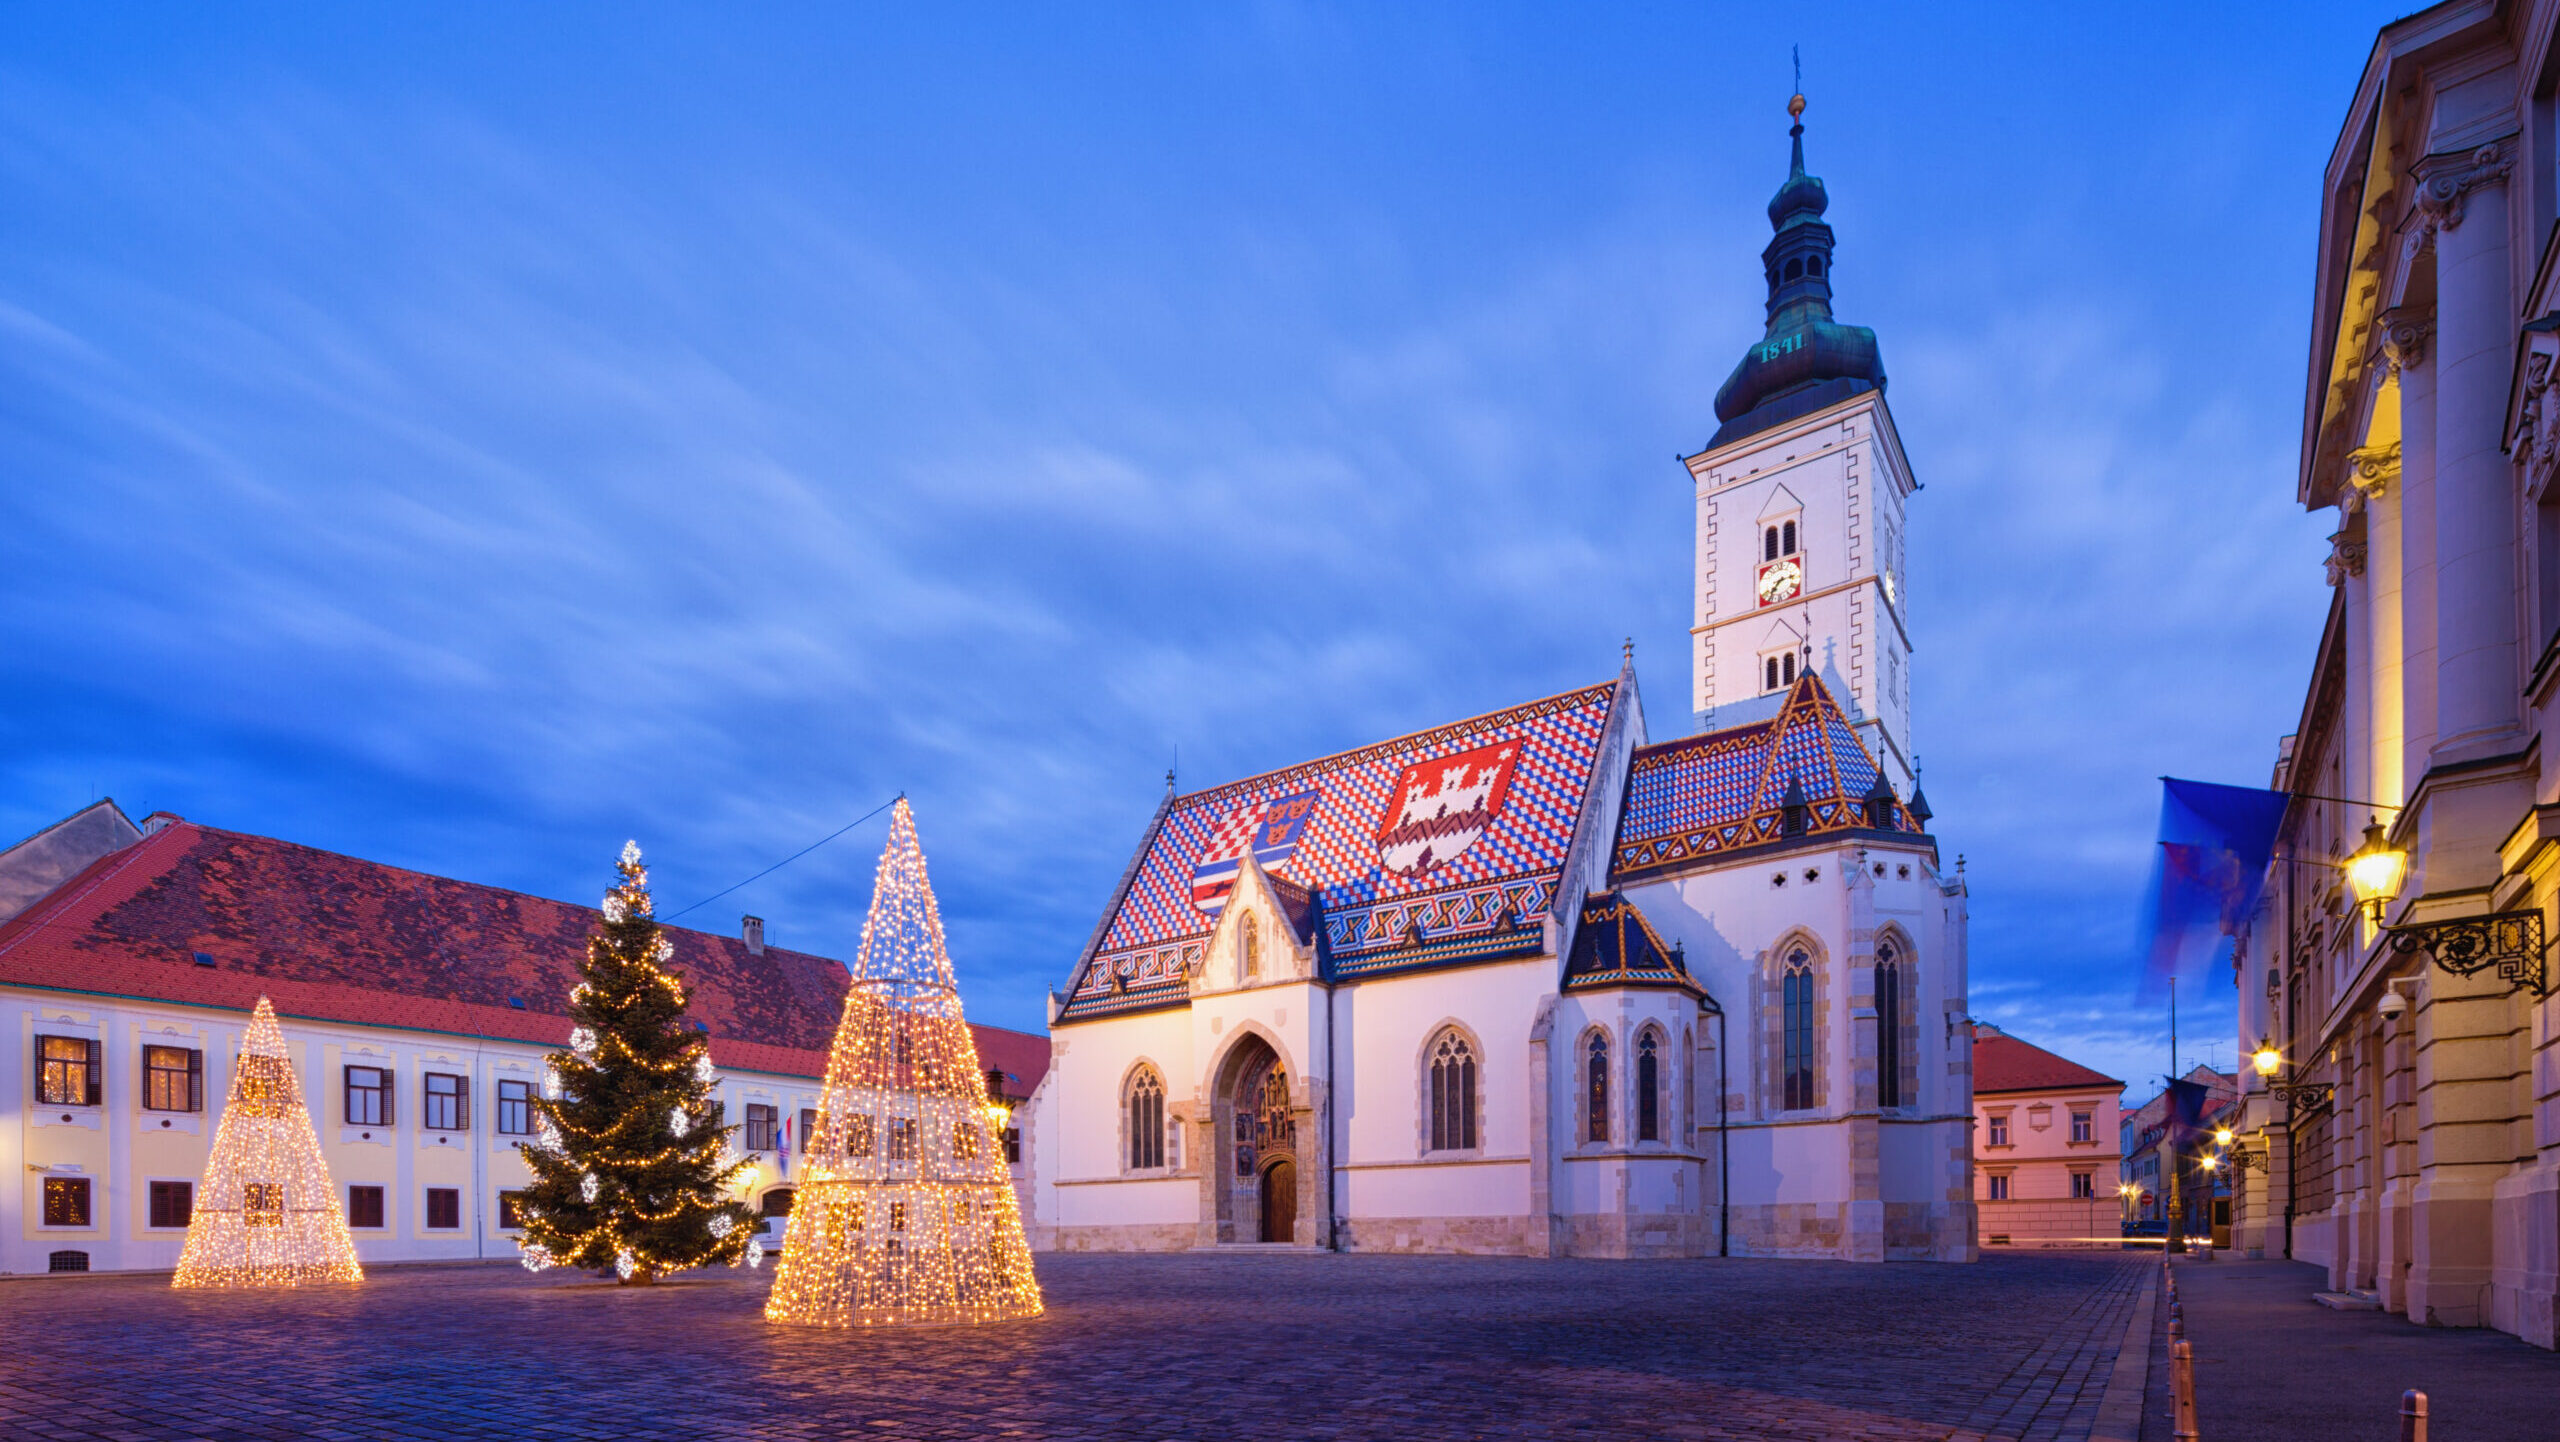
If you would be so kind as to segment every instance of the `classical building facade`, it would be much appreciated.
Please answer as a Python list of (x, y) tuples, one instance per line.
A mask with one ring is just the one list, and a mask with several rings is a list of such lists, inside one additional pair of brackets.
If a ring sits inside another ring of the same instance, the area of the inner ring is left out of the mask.
[[(2262, 907), (2239, 958), (2242, 1054), (2269, 1042), (2281, 1058), (2272, 1080), (2244, 1073), (2247, 1131), (2261, 1142), (2238, 1199), (2239, 1244), (2327, 1263), (2334, 1290), (2365, 1292), (2416, 1321), (2504, 1329), (2548, 1348), (2560, 1340), (2560, 1006), (2541, 993), (2551, 974), (2541, 950), (2560, 877), (2560, 776), (2546, 753), (2560, 709), (2560, 396), (2560, 47), (2560, 4), (2476, 0), (2429, 8), (2381, 30), (2325, 173), (2299, 499), (2336, 517), (2329, 611), (2295, 733), (2284, 741), (2273, 784), (2294, 793)], [(2340, 869), (2370, 822), (2408, 861), (2407, 880), (2377, 919), (2355, 903)], [(2473, 970), (2456, 934), (2432, 949), (2404, 950), (2383, 930), (2493, 916), (2516, 918)]]
[(1799, 122), (1789, 176), (1769, 207), (1767, 327), (1715, 398), (1720, 429), (1685, 465), (1697, 515), (1690, 735), (1652, 739), (1632, 668), (1553, 696), (1188, 794), (1166, 794), (1052, 1010), (1053, 1067), (1035, 1099), (1034, 1245), (1078, 1249), (1259, 1245), (1624, 1256), (1764, 1255), (1970, 1260), (1975, 1247), (1964, 883), (1943, 867), (1909, 768), (1904, 505), (1916, 487), (1887, 408), (1875, 335), (1830, 316), (1833, 245), (1822, 184), (1805, 171)]
[[(535, 1132), (529, 1102), (572, 1025), (562, 1011), (597, 913), (592, 909), (421, 874), (156, 814), (137, 826), (106, 800), (0, 854), (0, 1025), (23, 1060), (0, 1070), (0, 1167), (19, 1181), (0, 1190), (0, 1273), (173, 1269), (229, 1090), (232, 1066), (258, 996), (273, 1000), (362, 1262), (513, 1256), (512, 1196), (530, 1177), (515, 1148)], [(849, 979), (841, 962), (764, 944), (761, 922), (750, 917), (737, 937), (667, 929), (720, 1076), (716, 1092), (755, 1166), (743, 1193), (780, 1227)], [(1011, 1100), (1024, 1101), (1047, 1064), (1043, 1038), (980, 1026), (976, 1045)]]
[(1981, 1235), (1985, 1245), (2035, 1247), (2117, 1245), (2121, 1211), (2119, 1110), (2124, 1083), (1979, 1022), (1972, 1046), (1975, 1120), (1976, 1198)]

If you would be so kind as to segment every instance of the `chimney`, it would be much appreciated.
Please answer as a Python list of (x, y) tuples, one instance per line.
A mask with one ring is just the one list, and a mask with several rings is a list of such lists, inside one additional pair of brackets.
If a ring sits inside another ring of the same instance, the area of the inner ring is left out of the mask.
[(746, 948), (751, 955), (762, 956), (765, 950), (764, 919), (758, 916), (748, 915), (742, 917), (741, 934)]

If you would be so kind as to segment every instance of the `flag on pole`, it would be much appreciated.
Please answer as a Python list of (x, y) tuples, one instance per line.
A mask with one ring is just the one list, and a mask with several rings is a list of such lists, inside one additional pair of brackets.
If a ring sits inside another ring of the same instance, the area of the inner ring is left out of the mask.
[(2153, 986), (2173, 977), (2202, 975), (2214, 962), (2229, 960), (2231, 943), (2257, 905), (2272, 856), (2274, 839), (2291, 797), (2284, 792), (2165, 778), (2157, 847), (2142, 917), (2145, 983)]

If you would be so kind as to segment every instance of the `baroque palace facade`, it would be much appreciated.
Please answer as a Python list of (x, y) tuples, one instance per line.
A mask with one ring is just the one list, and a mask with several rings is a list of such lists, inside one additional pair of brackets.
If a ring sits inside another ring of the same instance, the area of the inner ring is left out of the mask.
[[(2327, 1263), (2332, 1288), (2426, 1323), (2497, 1327), (2549, 1348), (2560, 1343), (2560, 1012), (2545, 951), (2560, 875), (2560, 364), (2560, 3), (2475, 1), (2432, 7), (2381, 30), (2325, 174), (2299, 500), (2336, 516), (2329, 611), (2294, 734), (2284, 739), (2273, 784), (2292, 793), (2263, 904), (2239, 952), (2242, 1055), (2265, 1049), (2269, 1075), (2243, 1067), (2245, 1153), (2234, 1222), (2240, 1246)], [(2376, 910), (2358, 904), (2341, 864), (2356, 853), (2405, 855), (2406, 875)]]
[[(21, 1181), (0, 1191), (0, 1273), (173, 1269), (227, 1096), (234, 1061), (258, 996), (272, 998), (362, 1262), (513, 1256), (513, 1196), (530, 1178), (514, 1149), (534, 1132), (529, 1102), (572, 1026), (564, 1012), (597, 910), (432, 876), (155, 814), (136, 827), (111, 800), (98, 803), (0, 853), (0, 1023), (24, 1060), (0, 1070), (0, 1167)], [(738, 937), (666, 929), (719, 1076), (715, 1092), (755, 1168), (742, 1187), (776, 1230), (786, 1212), (850, 976), (842, 962), (764, 944), (762, 921), (748, 917)], [(1047, 1064), (1043, 1038), (974, 1026), (979, 1054), (1009, 1101), (1025, 1100)]]
[(1910, 760), (1903, 508), (1916, 485), (1891, 421), (1874, 333), (1833, 321), (1827, 195), (1804, 167), (1799, 96), (1791, 172), (1769, 208), (1767, 329), (1715, 398), (1720, 429), (1686, 464), (1697, 522), (1690, 736), (1652, 740), (1632, 670), (1524, 704), (1162, 801), (1052, 1013), (1053, 1065), (1035, 1097), (1034, 1245), (1062, 1249), (1175, 1249), (1226, 1244), (1618, 1256), (1743, 1255), (1970, 1261), (1975, 1251), (1964, 885), (1942, 866)]

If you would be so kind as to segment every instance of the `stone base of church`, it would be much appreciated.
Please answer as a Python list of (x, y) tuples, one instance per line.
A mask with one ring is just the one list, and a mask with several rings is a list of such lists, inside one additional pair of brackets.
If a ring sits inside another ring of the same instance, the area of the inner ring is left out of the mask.
[(1416, 1218), (1349, 1218), (1342, 1222), (1343, 1246), (1352, 1251), (1472, 1255), (1534, 1255), (1529, 1219), (1522, 1217), (1420, 1217)]
[(1625, 1259), (1687, 1257), (1715, 1254), (1716, 1236), (1711, 1215), (1641, 1213), (1559, 1217), (1559, 1255)]
[[(1877, 1261), (1934, 1261), (1968, 1263), (1977, 1259), (1976, 1218), (1972, 1204), (1893, 1202), (1877, 1203), (1792, 1203), (1734, 1204), (1731, 1217), (1730, 1254), (1738, 1256)], [(1711, 1233), (1706, 1246), (1711, 1253), (1715, 1244)]]
[(1059, 1226), (1034, 1228), (1031, 1239), (1034, 1251), (1097, 1252), (1165, 1252), (1186, 1251), (1198, 1245), (1200, 1228), (1196, 1223), (1173, 1223)]

